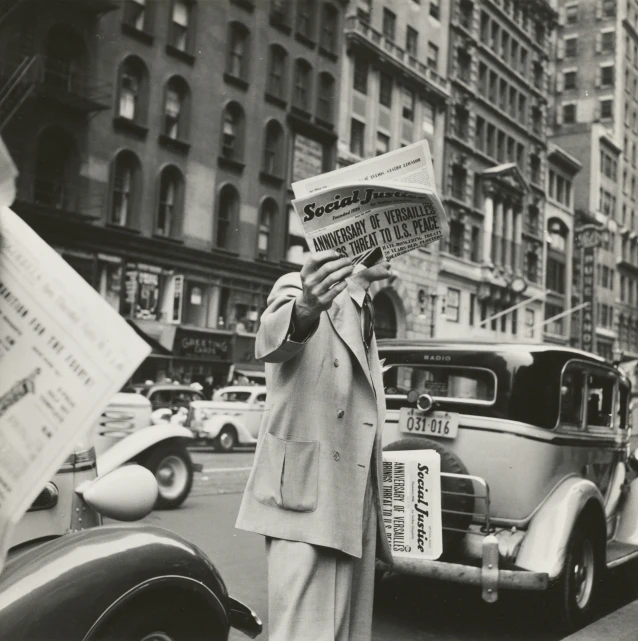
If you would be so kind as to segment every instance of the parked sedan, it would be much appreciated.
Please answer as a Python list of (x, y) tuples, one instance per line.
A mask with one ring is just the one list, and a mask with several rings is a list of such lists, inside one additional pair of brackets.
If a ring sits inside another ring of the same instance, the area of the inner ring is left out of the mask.
[(137, 384), (131, 385), (122, 390), (124, 393), (135, 393), (140, 394), (150, 400), (153, 411), (161, 409), (169, 409), (173, 413), (177, 412), (180, 408), (188, 409), (190, 402), (198, 400), (204, 400), (205, 396), (202, 392), (187, 385), (172, 384), (168, 383), (157, 384)]

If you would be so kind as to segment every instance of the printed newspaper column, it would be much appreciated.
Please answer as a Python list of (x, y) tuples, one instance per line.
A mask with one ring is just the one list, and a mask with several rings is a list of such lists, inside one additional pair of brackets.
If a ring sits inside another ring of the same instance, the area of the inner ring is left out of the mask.
[(413, 450), (383, 452), (383, 481), (382, 514), (385, 529), (393, 556), (429, 560), (437, 559), (442, 553), (442, 532), (440, 470), (440, 455), (435, 450)]

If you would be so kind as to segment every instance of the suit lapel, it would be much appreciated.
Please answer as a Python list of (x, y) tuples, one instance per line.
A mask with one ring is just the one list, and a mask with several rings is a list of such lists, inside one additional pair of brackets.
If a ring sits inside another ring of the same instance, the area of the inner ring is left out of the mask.
[(335, 330), (352, 352), (358, 361), (365, 374), (370, 385), (374, 388), (370, 373), (370, 368), (368, 364), (360, 328), (360, 319), (354, 302), (353, 302), (347, 289), (337, 297), (328, 311), (328, 315)]

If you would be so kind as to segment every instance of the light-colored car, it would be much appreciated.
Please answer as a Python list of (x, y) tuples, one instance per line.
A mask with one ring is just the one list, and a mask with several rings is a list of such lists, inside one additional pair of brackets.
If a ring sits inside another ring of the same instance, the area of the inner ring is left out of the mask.
[(233, 386), (220, 389), (215, 393), (212, 401), (195, 401), (191, 403), (189, 413), (185, 425), (191, 430), (198, 441), (213, 445), (218, 451), (229, 452), (233, 450), (236, 445), (256, 445), (261, 420), (266, 404), (266, 387), (258, 385)]
[(631, 383), (619, 369), (592, 354), (560, 346), (450, 341), (413, 341), (394, 339), (379, 341), (380, 356), (384, 359), (384, 382), (388, 411), (384, 436), (385, 450), (434, 449), (440, 453), (442, 470), (443, 556), (437, 561), (414, 561), (397, 557), (392, 571), (481, 586), (484, 600), (495, 601), (500, 589), (545, 590), (559, 620), (568, 630), (582, 626), (591, 617), (605, 571), (638, 557), (638, 466), (635, 453), (630, 450), (631, 421), (629, 409)]

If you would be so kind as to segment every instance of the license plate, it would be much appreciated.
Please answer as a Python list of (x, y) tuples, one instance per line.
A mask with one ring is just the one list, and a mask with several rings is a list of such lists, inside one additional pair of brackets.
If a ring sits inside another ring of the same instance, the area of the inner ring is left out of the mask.
[(427, 414), (417, 409), (404, 407), (400, 409), (399, 422), (399, 430), (406, 433), (453, 439), (457, 437), (458, 431), (459, 415), (455, 413), (436, 411)]

